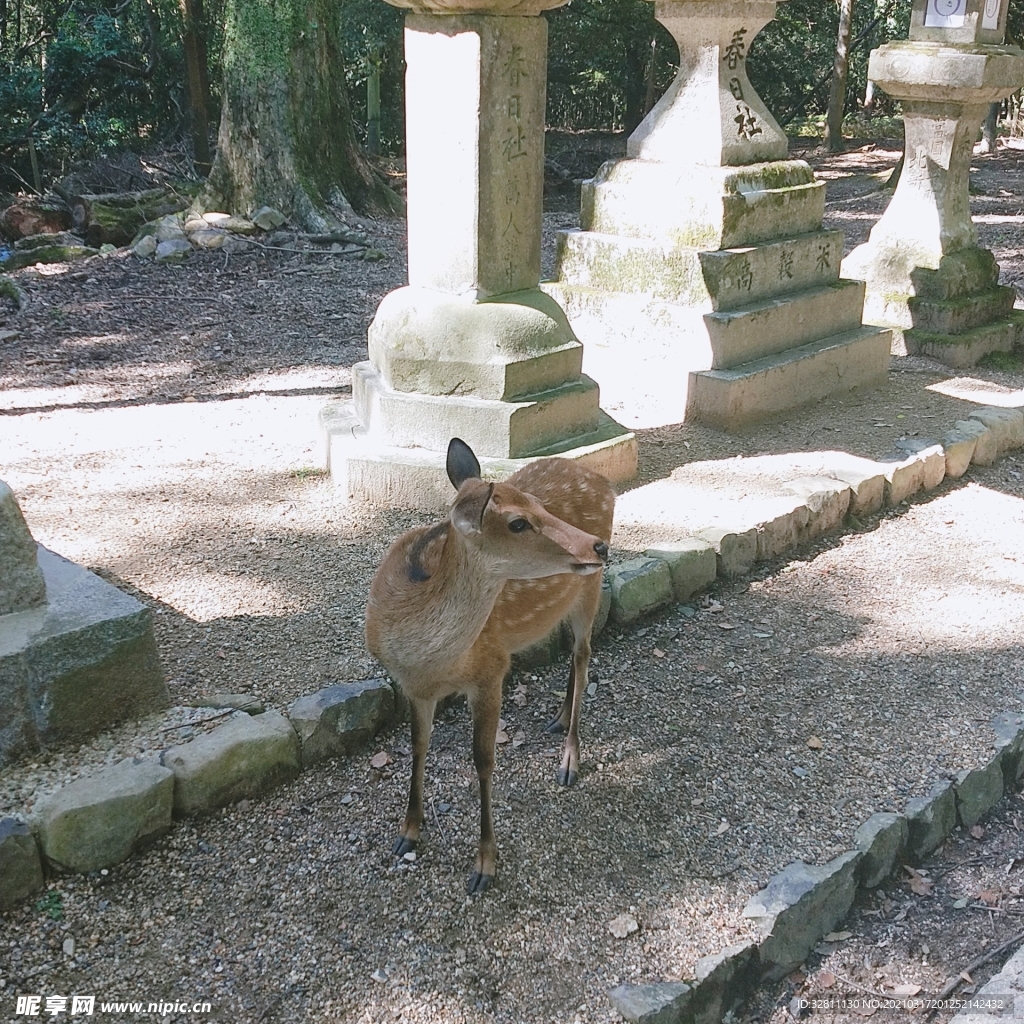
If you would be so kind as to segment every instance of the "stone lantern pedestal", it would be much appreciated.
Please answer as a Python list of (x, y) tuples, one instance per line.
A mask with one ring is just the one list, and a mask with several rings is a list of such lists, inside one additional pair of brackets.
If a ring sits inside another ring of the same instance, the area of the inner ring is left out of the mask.
[(616, 483), (632, 477), (636, 467), (636, 439), (600, 410), (598, 385), (581, 373), (582, 348), (557, 303), (539, 289), (547, 27), (538, 12), (563, 0), (541, 0), (528, 10), (520, 4), (506, 17), (491, 0), (483, 13), (465, 13), (473, 0), (434, 7), (403, 2), (417, 9), (406, 20), (409, 285), (385, 296), (369, 329), (369, 360), (353, 367), (353, 402), (328, 408), (322, 416), (330, 470), (338, 486), (351, 497), (409, 507), (444, 507), (452, 495), (443, 464), (449, 439), (459, 435), (475, 449), (486, 475), (504, 476), (533, 458), (550, 455), (578, 458)]
[(991, 252), (979, 247), (969, 208), (969, 173), (975, 139), (990, 104), (1005, 98), (1024, 83), (1024, 51), (998, 44), (1005, 21), (1006, 0), (944, 0), (914, 0), (910, 40), (887, 44), (871, 53), (868, 76), (902, 103), (905, 126), (905, 163), (893, 199), (865, 242), (843, 261), (842, 274), (868, 282), (864, 321), (893, 328), (895, 354), (928, 354), (952, 366), (969, 366), (991, 351), (1007, 351), (1024, 339), (1024, 313), (1013, 311), (1015, 290), (998, 285), (999, 268)]
[(745, 68), (748, 49), (757, 32), (775, 16), (776, 3), (762, 0), (655, 0), (655, 15), (679, 43), (680, 69), (676, 80), (629, 139), (626, 159), (606, 163), (582, 191), (581, 229), (560, 235), (557, 280), (544, 288), (562, 304), (576, 333), (587, 342), (583, 368), (601, 383), (607, 409), (628, 425), (649, 427), (692, 418), (731, 429), (885, 375), (888, 361), (889, 333), (861, 326), (863, 285), (838, 280), (843, 244), (841, 233), (821, 231), (825, 188), (805, 161), (786, 159), (789, 141), (750, 85)]

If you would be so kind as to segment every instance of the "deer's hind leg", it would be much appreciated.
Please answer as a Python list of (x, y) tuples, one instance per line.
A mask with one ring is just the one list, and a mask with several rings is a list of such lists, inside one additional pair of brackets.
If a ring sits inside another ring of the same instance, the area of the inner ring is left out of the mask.
[(393, 844), (392, 851), (394, 855), (400, 857), (416, 848), (424, 821), (423, 798), (423, 788), (426, 757), (432, 730), (436, 701), (410, 697), (411, 715), (411, 741), (413, 758), (408, 807), (402, 829)]
[(565, 786), (574, 785), (578, 778), (579, 762), (579, 724), (583, 693), (586, 689), (591, 651), (591, 636), (594, 622), (599, 605), (602, 575), (598, 574), (587, 581), (567, 618), (573, 635), (573, 647), (570, 674), (562, 709), (557, 717), (548, 727), (550, 731), (557, 731), (551, 726), (560, 726), (566, 733), (561, 764), (557, 776), (558, 784)]

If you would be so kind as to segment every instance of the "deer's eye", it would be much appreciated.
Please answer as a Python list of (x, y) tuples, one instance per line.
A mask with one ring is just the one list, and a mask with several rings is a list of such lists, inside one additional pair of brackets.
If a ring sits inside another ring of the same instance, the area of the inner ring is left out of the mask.
[(531, 528), (529, 521), (524, 518), (520, 517), (510, 521), (508, 524), (508, 529), (514, 533), (521, 533)]

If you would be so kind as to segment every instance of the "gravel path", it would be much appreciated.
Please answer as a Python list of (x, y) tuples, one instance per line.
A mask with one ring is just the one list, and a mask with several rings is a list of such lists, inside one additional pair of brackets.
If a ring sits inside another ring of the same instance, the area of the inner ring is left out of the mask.
[[(483, 900), (463, 895), (478, 826), (468, 718), (462, 704), (443, 712), (427, 767), (428, 830), (416, 863), (396, 865), (387, 851), (401, 817), (410, 770), (406, 729), (384, 735), (364, 756), (319, 767), (262, 800), (181, 824), (152, 848), (102, 875), (58, 879), (40, 901), (0, 916), (0, 1013), (9, 1013), (15, 992), (95, 994), (98, 1000), (210, 1000), (205, 1020), (602, 1022), (616, 1020), (604, 993), (617, 982), (687, 977), (697, 958), (747, 936), (745, 899), (794, 857), (821, 862), (849, 846), (854, 830), (872, 811), (898, 809), (937, 777), (981, 764), (995, 713), (1024, 703), (1024, 455), (969, 476), (746, 579), (718, 586), (709, 602), (674, 608), (626, 634), (609, 630), (594, 645), (594, 690), (584, 706), (581, 783), (570, 792), (554, 785), (558, 745), (540, 730), (558, 701), (566, 667), (515, 674), (503, 711), (510, 737), (498, 756), (494, 790), (500, 858), (497, 885)], [(184, 708), (214, 690), (249, 693), (280, 709), (328, 681), (367, 677), (379, 671), (362, 647), (360, 626), (369, 579), (389, 540), (420, 516), (344, 506), (316, 470), (316, 414), (326, 394), (342, 394), (374, 298), (401, 276), (399, 240), (389, 265), (287, 274), (297, 263), (239, 265), (223, 280), (228, 323), (171, 330), (180, 308), (157, 303), (100, 335), (94, 306), (76, 299), (87, 288), (141, 289), (133, 263), (95, 260), (87, 273), (26, 281), (38, 302), (15, 322), (23, 334), (1, 372), (8, 413), (0, 415), (0, 473), (19, 497), (40, 542), (98, 571), (154, 607), (158, 645), (178, 709), (4, 775), (0, 812), (123, 752), (158, 748), (166, 726), (190, 728)], [(680, 461), (826, 446), (880, 456), (902, 432), (942, 431), (971, 407), (964, 384), (926, 390), (952, 376), (932, 364), (909, 361), (873, 392), (734, 437), (690, 427), (641, 436), (642, 479), (655, 479)], [(147, 293), (202, 297), (223, 272), (219, 257), (145, 271)], [(1013, 402), (1024, 371), (972, 371), (970, 379)], [(228, 369), (210, 354), (228, 330), (247, 344)], [(315, 355), (325, 308), (344, 319), (322, 360)], [(126, 353), (66, 377), (90, 345)], [(639, 929), (615, 939), (611, 920), (632, 913)], [(291, 295), (298, 337), (281, 329)], [(393, 762), (379, 772), (369, 758), (384, 749)]]

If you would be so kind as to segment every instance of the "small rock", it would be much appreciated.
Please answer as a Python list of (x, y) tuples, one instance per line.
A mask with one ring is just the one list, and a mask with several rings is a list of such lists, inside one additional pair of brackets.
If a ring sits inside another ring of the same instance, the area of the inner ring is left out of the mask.
[(192, 250), (192, 246), (184, 236), (181, 238), (162, 241), (156, 246), (155, 257), (159, 262), (172, 263), (182, 262)]
[(403, 860), (408, 863), (413, 863), (417, 860), (417, 855), (415, 851), (407, 851), (403, 856)]
[(630, 914), (622, 914), (609, 922), (608, 928), (612, 935), (617, 938), (622, 939), (638, 931), (639, 927), (638, 923), (635, 918)]
[(263, 206), (253, 213), (251, 219), (254, 224), (262, 230), (268, 231), (281, 226), (286, 223), (286, 218), (277, 210), (268, 206)]
[(371, 979), (380, 983), (385, 983), (388, 979), (388, 975), (385, 970), (378, 968), (371, 975)]
[(132, 251), (138, 258), (148, 258), (156, 253), (159, 243), (155, 235), (145, 235), (132, 245)]
[(73, 937), (68, 937), (63, 941), (62, 948), (64, 954), (68, 956), (73, 956), (75, 951), (75, 941)]
[(225, 231), (209, 228), (194, 231), (189, 237), (193, 245), (199, 248), (207, 250), (214, 250), (222, 248), (228, 236)]

